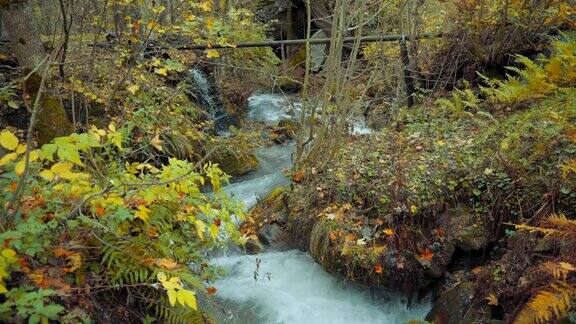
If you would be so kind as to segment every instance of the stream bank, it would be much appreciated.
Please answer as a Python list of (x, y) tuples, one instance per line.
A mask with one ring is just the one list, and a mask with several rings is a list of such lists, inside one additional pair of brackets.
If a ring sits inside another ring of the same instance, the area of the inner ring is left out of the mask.
[[(294, 249), (295, 245), (284, 244), (280, 246), (272, 244), (252, 255), (246, 255), (241, 251), (232, 253), (213, 259), (213, 263), (227, 270), (227, 275), (214, 284), (217, 289), (216, 303), (222, 307), (205, 306), (218, 323), (398, 323), (416, 319), (423, 319), (431, 307), (427, 301), (415, 303), (409, 308), (407, 299), (399, 294), (376, 290), (348, 283), (327, 272), (306, 252)], [(282, 172), (291, 167), (291, 157), (294, 147), (291, 143), (261, 148), (256, 151), (260, 166), (257, 170), (237, 179), (224, 189), (233, 197), (242, 201), (247, 211), (253, 208), (276, 188), (291, 183)], [(289, 107), (299, 106), (276, 94), (259, 94), (250, 98), (249, 118), (270, 124), (277, 124), (282, 120), (293, 116)]]

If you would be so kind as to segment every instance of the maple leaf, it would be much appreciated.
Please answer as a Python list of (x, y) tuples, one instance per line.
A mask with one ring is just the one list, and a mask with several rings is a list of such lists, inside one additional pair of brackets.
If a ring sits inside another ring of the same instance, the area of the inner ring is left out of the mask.
[(379, 274), (383, 272), (383, 268), (381, 264), (380, 263), (376, 263), (375, 267), (374, 268), (375, 272)]
[(434, 254), (430, 249), (426, 249), (420, 256), (420, 257), (422, 260), (431, 261), (433, 259), (434, 255)]
[(208, 287), (207, 286), (206, 291), (209, 296), (212, 296), (216, 294), (217, 290), (217, 288), (210, 286), (212, 287)]
[(497, 296), (493, 293), (490, 293), (486, 298), (487, 302), (488, 300), (488, 305), (497, 306), (499, 303)]
[(384, 230), (384, 234), (386, 234), (388, 236), (392, 236), (394, 235), (394, 231), (390, 228), (388, 228)]

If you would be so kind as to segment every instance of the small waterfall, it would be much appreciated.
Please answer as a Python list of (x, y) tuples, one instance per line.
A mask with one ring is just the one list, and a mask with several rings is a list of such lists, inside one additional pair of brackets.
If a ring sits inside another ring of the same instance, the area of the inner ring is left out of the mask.
[(193, 81), (194, 90), (193, 91), (197, 101), (209, 114), (214, 123), (214, 129), (219, 133), (225, 133), (231, 125), (237, 124), (234, 120), (226, 111), (219, 97), (219, 94), (204, 72), (198, 69), (193, 68), (193, 69), (188, 70), (189, 76)]

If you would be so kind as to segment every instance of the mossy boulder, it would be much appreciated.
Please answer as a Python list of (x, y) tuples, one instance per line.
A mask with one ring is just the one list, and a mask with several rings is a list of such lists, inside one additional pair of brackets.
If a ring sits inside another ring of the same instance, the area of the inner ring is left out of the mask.
[(226, 151), (219, 154), (214, 154), (217, 156), (211, 161), (219, 164), (220, 168), (228, 174), (234, 177), (245, 175), (249, 172), (254, 171), (258, 168), (259, 162), (256, 156), (253, 152), (234, 152)]
[(451, 218), (448, 228), (457, 246), (464, 251), (470, 251), (479, 250), (486, 247), (490, 240), (490, 233), (487, 228), (485, 219), (480, 215), (476, 215), (471, 212), (465, 212), (457, 216)]
[(490, 316), (490, 307), (485, 303), (479, 306), (475, 307), (474, 300), (474, 295), (478, 285), (473, 282), (462, 282), (453, 288), (441, 294), (434, 304), (432, 309), (426, 317), (426, 321), (432, 322), (438, 324), (482, 323), (489, 322)]
[(285, 197), (286, 187), (278, 187), (272, 191), (252, 209), (247, 216), (247, 220), (241, 226), (241, 232), (252, 240), (256, 241), (260, 244), (267, 246), (272, 245), (278, 246), (288, 244), (289, 238), (286, 228), (286, 224), (288, 213)]
[(293, 79), (286, 77), (280, 77), (276, 82), (276, 86), (275, 88), (281, 92), (290, 93), (297, 93), (301, 91), (302, 87), (301, 83)]

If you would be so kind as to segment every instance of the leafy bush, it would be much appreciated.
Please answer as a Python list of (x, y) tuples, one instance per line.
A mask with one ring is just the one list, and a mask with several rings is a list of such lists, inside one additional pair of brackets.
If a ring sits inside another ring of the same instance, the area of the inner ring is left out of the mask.
[[(128, 139), (126, 128), (118, 129), (112, 124), (106, 130), (93, 127), (86, 133), (58, 138), (38, 149), (31, 150), (6, 129), (0, 133), (0, 144), (9, 151), (0, 161), (3, 171), (0, 177), (0, 203), (4, 207), (0, 240), (3, 244), (0, 260), (0, 293), (4, 301), (0, 309), (0, 320), (7, 321), (27, 319), (31, 322), (107, 316), (93, 313), (94, 305), (104, 298), (114, 314), (114, 308), (127, 303), (142, 313), (127, 316), (143, 318), (144, 314), (161, 315), (167, 319), (180, 320), (197, 316), (196, 294), (204, 290), (204, 285), (219, 273), (205, 262), (206, 252), (230, 240), (244, 242), (233, 221), (234, 217), (243, 218), (241, 206), (228, 199), (220, 186), (229, 179), (216, 165), (207, 164), (203, 166), (172, 158), (162, 165), (127, 160), (131, 153), (124, 145)], [(214, 191), (213, 195), (206, 194), (203, 189), (208, 183)]]

